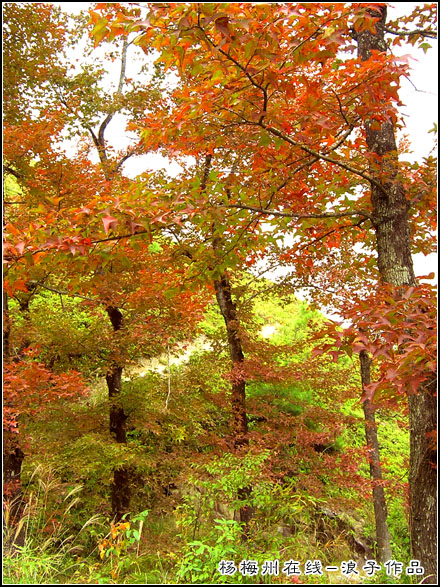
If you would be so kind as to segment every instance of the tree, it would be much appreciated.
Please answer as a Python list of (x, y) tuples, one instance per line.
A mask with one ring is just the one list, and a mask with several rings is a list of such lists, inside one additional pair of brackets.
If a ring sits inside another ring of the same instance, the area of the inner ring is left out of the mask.
[[(398, 151), (395, 139), (393, 118), (384, 115), (378, 121), (366, 116), (364, 120), (367, 146), (374, 159), (370, 164), (372, 176), (379, 182), (371, 187), (372, 221), (376, 236), (379, 270), (382, 282), (401, 288), (416, 285), (411, 254), (410, 226), (408, 216), (409, 203), (403, 183), (399, 178)], [(434, 456), (429, 439), (436, 426), (435, 379), (429, 378), (408, 396), (411, 437), (411, 454), (409, 480), (410, 484), (410, 525), (412, 552), (415, 559), (422, 560), (430, 582), (435, 582), (437, 573), (436, 558), (436, 505), (437, 486)], [(386, 5), (367, 10), (374, 20), (374, 29), (355, 31), (359, 55), (363, 62), (374, 61), (374, 57), (386, 51), (385, 33), (387, 13)], [(378, 100), (386, 109), (386, 102), (382, 96)]]
[[(177, 68), (183, 82), (174, 92), (175, 108), (162, 116), (148, 117), (141, 123), (150, 129), (142, 134), (146, 149), (173, 147), (181, 155), (198, 156), (201, 149), (237, 149), (241, 166), (235, 175), (237, 182), (221, 205), (227, 210), (239, 209), (271, 219), (290, 217), (297, 239), (319, 239), (357, 228), (369, 221), (376, 235), (379, 273), (382, 281), (399, 287), (416, 285), (411, 258), (407, 193), (421, 189), (424, 206), (428, 206), (431, 196), (423, 184), (415, 183), (415, 175), (399, 176), (405, 169), (397, 163), (394, 135), (399, 79), (407, 70), (386, 54), (384, 40), (385, 9), (343, 5), (278, 5), (274, 11), (273, 6), (234, 4), (225, 9), (216, 4), (198, 5), (188, 3), (176, 5), (149, 5), (150, 15), (142, 21), (128, 18), (120, 11), (111, 18), (100, 19), (102, 36), (120, 34), (122, 26), (140, 31), (139, 44), (160, 49), (163, 63)], [(433, 556), (435, 486), (427, 435), (431, 435), (435, 417), (432, 383), (424, 381), (418, 393), (409, 395), (411, 422), (411, 528), (414, 557), (423, 559), (428, 574), (435, 575)], [(350, 31), (355, 31), (361, 57), (357, 60), (344, 58), (343, 53), (353, 54)], [(428, 222), (421, 226), (418, 219), (412, 225), (418, 232), (412, 236), (414, 243), (423, 232), (429, 242), (430, 230)], [(412, 38), (436, 35), (428, 26), (428, 31), (409, 31)], [(213, 204), (200, 202), (199, 211)], [(420, 480), (426, 476), (431, 480), (422, 486)]]
[[(37, 73), (41, 62), (48, 58), (41, 77), (22, 80), (23, 92), (8, 102), (5, 148), (6, 169), (20, 185), (20, 201), (12, 198), (6, 218), (8, 249), (5, 285), (8, 294), (22, 299), (28, 306), (31, 295), (42, 289), (52, 291), (62, 296), (73, 295), (105, 308), (114, 332), (114, 342), (107, 341), (110, 350), (106, 376), (109, 398), (109, 432), (116, 442), (126, 444), (127, 417), (121, 401), (122, 371), (128, 361), (127, 348), (130, 343), (138, 348), (148, 340), (150, 349), (161, 348), (165, 341), (171, 346), (179, 340), (179, 333), (187, 332), (203, 304), (198, 292), (189, 294), (178, 289), (172, 274), (157, 261), (172, 255), (165, 240), (156, 252), (150, 249), (152, 237), (149, 222), (145, 227), (134, 222), (129, 212), (124, 219), (129, 235), (148, 235), (146, 239), (129, 246), (129, 241), (109, 235), (119, 222), (108, 213), (108, 202), (117, 200), (124, 190), (129, 190), (130, 181), (121, 175), (121, 169), (126, 160), (137, 152), (134, 146), (116, 153), (106, 139), (105, 132), (116, 113), (128, 109), (134, 117), (142, 98), (143, 108), (154, 96), (154, 91), (145, 99), (146, 89), (126, 80), (128, 40), (122, 43), (120, 71), (116, 88), (111, 99), (100, 85), (104, 71), (85, 66), (81, 72), (68, 73), (68, 67), (61, 67), (54, 57), (64, 47), (67, 25), (57, 11), (43, 5), (35, 6), (29, 19), (29, 5), (19, 5), (7, 7), (8, 49), (11, 59), (6, 68), (6, 79), (11, 80), (21, 54), (20, 42), (24, 43), (31, 54)], [(130, 475), (126, 466), (115, 467), (112, 491), (112, 506), (114, 517), (121, 518), (129, 509)], [(88, 158), (88, 147), (69, 157), (60, 151), (61, 134), (67, 131), (81, 140), (88, 135), (98, 153), (99, 165), (93, 165)], [(170, 315), (182, 322), (172, 335), (163, 333)], [(175, 292), (172, 303), (158, 293), (158, 285)], [(42, 45), (37, 35), (41, 23), (45, 31), (46, 44)], [(150, 306), (149, 292), (161, 306)], [(16, 27), (21, 27), (15, 45), (13, 35)], [(32, 107), (39, 110), (39, 117), (33, 116)], [(117, 251), (123, 255), (123, 261), (119, 265)], [(138, 327), (150, 317), (147, 327)], [(79, 41), (74, 30), (70, 38)], [(125, 316), (117, 301), (123, 303)], [(133, 284), (131, 288), (127, 279), (128, 274)], [(126, 294), (121, 296), (118, 287)]]
[[(277, 442), (250, 434), (246, 398), (253, 378), (269, 379), (286, 373), (264, 353), (270, 348), (249, 335), (241, 302), (243, 287), (236, 287), (245, 269), (258, 273), (260, 261), (284, 265), (295, 272), (291, 284), (334, 288), (343, 316), (357, 325), (352, 332), (333, 332), (338, 349), (362, 353), (366, 409), (387, 386), (405, 394), (431, 384), (432, 366), (433, 303), (427, 289), (414, 283), (409, 246), (428, 252), (433, 244), (430, 182), (434, 161), (411, 167), (397, 162), (392, 126), (397, 123), (398, 83), (408, 69), (387, 54), (376, 30), (380, 6), (337, 5), (149, 4), (144, 18), (142, 5), (103, 4), (91, 13), (92, 37), (110, 40), (112, 52), (121, 51), (121, 69), (111, 97), (103, 89), (103, 71), (87, 66), (79, 73), (49, 66), (25, 86), (36, 92), (39, 116), (34, 116), (32, 100), (12, 100), (5, 135), (7, 172), (20, 183), (20, 197), (11, 202), (7, 217), (7, 292), (27, 308), (42, 290), (74, 296), (109, 320), (102, 327), (94, 364), (106, 375), (109, 397), (109, 433), (118, 445), (120, 458), (113, 465), (113, 511), (118, 518), (129, 509), (129, 466), (124, 454), (130, 422), (122, 386), (122, 372), (142, 346), (156, 352), (191, 332), (206, 296), (198, 297), (200, 285), (215, 293), (226, 331), (224, 341), (233, 368), (225, 375), (230, 381), (232, 449), (244, 454), (252, 444), (278, 446)], [(126, 158), (140, 152), (162, 152), (182, 163), (182, 173), (173, 180), (161, 174), (142, 174), (133, 182), (122, 174)], [(144, 84), (125, 80), (127, 49), (137, 44), (147, 53), (159, 50), (155, 81)], [(340, 422), (317, 409), (324, 425), (332, 419), (331, 432), (320, 432), (321, 444), (303, 420), (298, 450), (331, 468), (326, 445)], [(110, 148), (106, 131), (117, 113), (128, 115), (130, 129), (138, 133), (139, 142), (124, 150)], [(66, 132), (82, 141), (81, 149), (71, 157), (59, 150)], [(413, 425), (412, 464), (416, 465), (425, 431)], [(325, 378), (327, 371), (320, 355), (300, 365)], [(421, 424), (421, 398), (432, 400), (432, 393), (415, 394), (412, 423)], [(354, 59), (354, 39), (381, 49)], [(422, 487), (412, 475), (412, 516)], [(172, 84), (159, 85), (167, 68), (178, 74)], [(241, 503), (250, 503), (251, 487), (240, 485)], [(58, 371), (63, 360), (54, 356), (44, 367)], [(379, 379), (368, 384), (370, 356)], [(280, 417), (283, 440), (290, 438), (285, 428), (294, 421)], [(31, 52), (36, 64), (43, 49), (38, 42)], [(371, 254), (376, 239), (379, 259), (376, 269)], [(88, 155), (95, 148), (99, 164), (92, 164)], [(250, 512), (243, 508), (242, 519), (248, 526)], [(367, 250), (359, 254), (354, 245), (362, 243)], [(431, 450), (431, 429), (424, 448)], [(6, 342), (16, 334), (6, 328)], [(408, 195), (415, 205), (407, 211)], [(425, 369), (408, 369), (425, 362)], [(21, 53), (13, 50), (11, 64)], [(431, 572), (430, 551), (426, 571)], [(320, 297), (328, 302), (329, 291)]]

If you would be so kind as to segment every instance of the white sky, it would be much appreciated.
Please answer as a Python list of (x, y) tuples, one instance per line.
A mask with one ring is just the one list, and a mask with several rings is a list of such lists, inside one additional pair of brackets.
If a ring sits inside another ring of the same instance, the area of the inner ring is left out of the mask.
[[(405, 117), (406, 131), (410, 136), (414, 151), (413, 158), (406, 157), (406, 160), (417, 160), (427, 155), (433, 146), (433, 133), (428, 134), (428, 132), (438, 120), (438, 44), (436, 39), (425, 39), (433, 47), (425, 54), (422, 49), (417, 49), (409, 45), (393, 48), (393, 52), (397, 55), (411, 55), (410, 63), (411, 69), (410, 81), (404, 78), (402, 80), (399, 95), (405, 105), (401, 110)], [(422, 3), (400, 2), (387, 10), (389, 19), (394, 19), (401, 15), (410, 14), (414, 7)]]
[[(411, 71), (410, 81), (403, 79), (401, 83), (400, 98), (404, 105), (401, 110), (405, 120), (406, 127), (405, 131), (409, 136), (412, 146), (412, 154), (406, 154), (402, 157), (409, 161), (417, 161), (429, 155), (434, 145), (434, 134), (428, 132), (438, 120), (438, 48), (437, 41), (433, 39), (426, 39), (432, 47), (426, 54), (420, 49), (407, 45), (393, 49), (394, 53), (400, 55), (411, 55), (410, 65)], [(145, 170), (166, 169), (171, 176), (179, 173), (180, 167), (174, 163), (170, 165), (169, 161), (159, 155), (145, 155), (140, 157), (129, 159), (124, 166), (124, 172), (129, 176), (134, 177)], [(426, 258), (423, 254), (413, 255), (416, 275), (426, 275), (432, 272), (437, 273), (437, 255), (430, 255)], [(400, 2), (388, 6), (388, 19), (392, 20), (402, 15), (409, 15), (415, 7), (424, 3)], [(108, 129), (108, 134), (117, 138), (115, 142), (119, 147), (123, 147), (121, 140), (125, 133), (125, 124), (122, 118), (115, 117)], [(91, 7), (93, 3), (83, 2), (52, 2), (67, 13), (76, 14)], [(130, 77), (130, 73), (127, 69), (127, 76)]]

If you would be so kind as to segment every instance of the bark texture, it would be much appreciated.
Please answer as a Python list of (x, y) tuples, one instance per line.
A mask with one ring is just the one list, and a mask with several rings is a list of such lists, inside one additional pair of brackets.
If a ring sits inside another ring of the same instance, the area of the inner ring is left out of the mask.
[(230, 354), (234, 375), (232, 383), (231, 395), (232, 409), (232, 430), (234, 447), (239, 448), (244, 445), (248, 444), (248, 426), (245, 403), (246, 387), (245, 379), (242, 370), (244, 359), (244, 355), (238, 329), (239, 324), (236, 311), (236, 306), (232, 299), (230, 282), (228, 277), (225, 273), (221, 279), (214, 282), (216, 297), (220, 310), (225, 322), (227, 333)]
[(434, 380), (417, 394), (409, 395), (410, 445), (410, 471), (409, 475), (410, 493), (410, 530), (412, 555), (414, 559), (420, 560), (425, 569), (425, 578), (424, 583), (436, 584), (437, 570), (437, 498), (436, 451), (432, 438), (426, 435), (436, 429), (437, 404), (436, 389), (436, 380)]
[[(364, 120), (367, 144), (370, 151), (379, 156), (370, 172), (382, 187), (372, 185), (371, 199), (373, 208), (373, 223), (376, 234), (379, 270), (382, 281), (398, 287), (416, 285), (411, 254), (410, 231), (408, 216), (408, 205), (404, 188), (398, 177), (398, 155), (394, 132), (394, 124), (390, 121), (383, 121), (379, 128), (373, 127), (371, 120)], [(436, 502), (436, 471), (432, 464), (432, 449), (427, 434), (435, 429), (436, 408), (432, 386), (421, 386), (417, 393), (409, 396), (410, 440), (410, 469), (409, 476), (410, 498), (410, 529), (412, 557), (420, 561), (425, 570), (425, 583), (436, 583), (437, 573), (436, 543), (437, 539)], [(365, 30), (355, 33), (359, 55), (363, 62), (373, 57), (372, 50), (387, 51), (387, 46), (384, 38), (386, 18), (386, 5), (376, 5), (369, 9), (370, 15), (378, 19), (374, 30)]]
[[(239, 323), (235, 304), (232, 298), (230, 281), (227, 274), (223, 274), (221, 279), (214, 282), (217, 301), (226, 326), (231, 361), (234, 374), (231, 389), (232, 425), (233, 445), (236, 450), (248, 446), (248, 423), (246, 411), (246, 382), (242, 370), (244, 359), (244, 355), (239, 332)], [(253, 507), (245, 506), (239, 509), (240, 521), (244, 523), (243, 532), (243, 540), (248, 539), (250, 532), (250, 522), (254, 514)], [(244, 501), (248, 500), (252, 492), (250, 485), (239, 489), (238, 498)]]
[[(375, 415), (375, 410), (372, 405), (371, 401), (367, 399), (363, 404), (363, 408), (365, 420), (365, 430), (367, 446), (369, 447), (369, 457), (370, 475), (373, 482), (373, 500), (376, 530), (376, 537), (378, 553), (378, 561), (384, 563), (392, 558), (389, 529), (387, 523), (387, 509), (384, 491), (383, 487), (381, 483), (383, 479), (380, 461), (380, 454)], [(366, 351), (361, 351), (360, 356), (362, 387), (364, 388), (371, 383), (370, 373), (371, 360)]]

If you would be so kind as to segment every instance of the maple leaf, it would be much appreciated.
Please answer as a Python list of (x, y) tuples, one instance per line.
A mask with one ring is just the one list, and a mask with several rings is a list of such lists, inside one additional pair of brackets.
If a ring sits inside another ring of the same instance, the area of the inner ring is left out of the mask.
[(110, 215), (109, 215), (102, 217), (102, 220), (104, 227), (105, 232), (107, 235), (110, 229), (114, 229), (118, 223), (118, 220)]
[(230, 29), (229, 28), (229, 17), (225, 16), (224, 16), (216, 18), (215, 21), (215, 26), (218, 31), (223, 35), (229, 38), (231, 37)]

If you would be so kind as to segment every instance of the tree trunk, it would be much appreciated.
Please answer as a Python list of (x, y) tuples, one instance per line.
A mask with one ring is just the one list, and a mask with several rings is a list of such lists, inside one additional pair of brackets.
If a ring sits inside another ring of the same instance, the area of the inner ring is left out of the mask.
[[(384, 490), (381, 482), (383, 478), (380, 461), (380, 453), (377, 432), (377, 425), (375, 419), (375, 410), (372, 405), (371, 401), (367, 399), (363, 404), (363, 408), (365, 420), (365, 430), (367, 446), (369, 447), (369, 457), (370, 475), (373, 482), (373, 500), (375, 519), (377, 547), (378, 551), (378, 560), (383, 563), (392, 559), (392, 555), (389, 531), (387, 523), (387, 510)], [(362, 383), (363, 388), (371, 383), (370, 374), (371, 360), (367, 352), (363, 350), (360, 353), (361, 375)]]
[[(231, 398), (232, 424), (232, 439), (233, 447), (237, 450), (248, 447), (249, 442), (248, 435), (248, 424), (246, 410), (246, 382), (243, 371), (244, 355), (239, 330), (239, 322), (235, 304), (232, 298), (230, 279), (225, 271), (218, 280), (214, 280), (214, 287), (219, 308), (225, 322), (229, 348), (229, 353), (232, 365)], [(244, 524), (242, 537), (245, 541), (249, 537), (250, 529), (250, 521), (253, 515), (253, 508), (247, 505), (240, 508), (239, 516), (240, 520)], [(207, 185), (212, 162), (212, 154), (206, 154), (203, 168), (203, 175), (201, 179), (201, 193), (205, 192)], [(238, 489), (238, 500), (247, 501), (252, 493), (252, 489), (249, 485)], [(213, 236), (213, 250), (217, 253), (221, 248), (221, 240), (218, 236)], [(215, 235), (215, 223), (213, 223), (211, 232)], [(229, 200), (229, 192), (227, 188), (226, 193)], [(236, 170), (234, 165), (231, 174)]]
[(3, 359), (6, 364), (10, 358), (10, 340), (11, 326), (9, 310), (8, 301), (8, 294), (4, 289), (3, 294)]
[[(12, 515), (19, 516), (19, 509), (20, 497), (22, 492), (21, 485), (21, 470), (23, 461), (25, 456), (19, 445), (20, 439), (19, 434), (12, 434), (3, 428), (3, 470), (4, 494), (7, 495), (9, 502), (13, 504)], [(11, 322), (10, 318), (7, 292), (4, 289), (3, 294), (3, 358), (5, 366), (11, 359), (11, 347), (10, 343), (11, 329)], [(20, 305), (20, 310), (25, 321), (29, 322), (29, 303), (33, 293), (32, 288), (29, 287), (31, 294), (18, 301)], [(22, 355), (24, 349), (29, 345), (29, 341), (25, 340), (22, 344), (18, 352), (18, 356)], [(20, 360), (16, 356), (13, 360)]]
[[(22, 512), (24, 505), (22, 498), (21, 475), (22, 464), (25, 456), (18, 443), (17, 435), (10, 432), (3, 427), (3, 492), (4, 502), (8, 502), (10, 509), (9, 513), (10, 517), (10, 524), (17, 522)], [(3, 358), (5, 366), (10, 361), (11, 357), (10, 341), (11, 325), (8, 303), (8, 294), (4, 289), (3, 294)], [(14, 536), (13, 540), (15, 544), (21, 544), (17, 536)]]
[[(20, 293), (20, 296), (15, 296), (16, 301), (18, 301), (21, 315), (26, 323), (30, 325), (30, 303), (35, 293), (37, 286), (31, 282), (27, 281), (26, 286), (29, 292), (25, 294)], [(21, 341), (19, 349), (16, 351), (16, 355), (23, 356), (25, 350), (30, 346), (31, 342), (29, 338), (25, 334)]]
[[(106, 379), (110, 404), (109, 425), (110, 433), (117, 443), (126, 443), (126, 423), (127, 417), (120, 402), (120, 398), (122, 383), (122, 375), (123, 367), (114, 362), (110, 367), (106, 375)], [(111, 491), (112, 514), (116, 521), (120, 520), (124, 514), (128, 513), (130, 502), (131, 493), (130, 486), (130, 480), (131, 476), (129, 467), (124, 465), (114, 470), (113, 481)], [(119, 331), (123, 326), (123, 316), (119, 309), (115, 307), (109, 306), (106, 310), (115, 332)]]
[[(249, 445), (248, 433), (248, 424), (246, 410), (246, 382), (243, 371), (244, 356), (239, 331), (239, 323), (236, 310), (236, 305), (232, 299), (230, 282), (226, 272), (219, 280), (215, 280), (214, 285), (217, 301), (226, 326), (230, 355), (233, 371), (231, 393), (232, 415), (232, 429), (233, 445), (236, 450)], [(240, 521), (244, 523), (243, 534), (244, 539), (248, 539), (250, 530), (249, 525), (253, 515), (253, 508), (247, 505), (240, 508)], [(239, 489), (238, 498), (244, 501), (248, 500), (252, 492), (250, 485)]]
[[(378, 266), (382, 281), (398, 287), (416, 285), (411, 255), (410, 234), (408, 211), (409, 206), (402, 183), (398, 179), (398, 156), (394, 133), (394, 127), (392, 121), (385, 121), (376, 129), (368, 119), (364, 121), (368, 148), (373, 153), (379, 156), (371, 172), (376, 181), (381, 182), (381, 186), (371, 185), (371, 198), (373, 209), (373, 224), (375, 229), (378, 255)], [(410, 529), (412, 558), (420, 561), (425, 570), (425, 583), (436, 583), (437, 570), (436, 551), (437, 532), (436, 515), (436, 472), (432, 464), (432, 452), (427, 435), (435, 429), (436, 415), (436, 405), (431, 386), (424, 385), (414, 394), (409, 396), (410, 440), (410, 467), (409, 478), (410, 500)], [(373, 50), (386, 51), (387, 47), (384, 37), (386, 17), (386, 5), (377, 5), (369, 9), (370, 15), (378, 18), (374, 32), (368, 29), (356, 32), (355, 37), (358, 43), (358, 51), (362, 61), (368, 60), (372, 55)]]
[[(114, 361), (106, 376), (110, 406), (109, 423), (110, 433), (118, 443), (126, 443), (126, 423), (127, 417), (120, 402), (122, 375), (123, 368)], [(115, 469), (113, 475), (113, 482), (111, 492), (112, 514), (116, 521), (120, 520), (124, 514), (128, 514), (131, 494), (130, 486), (131, 474), (130, 468), (124, 465)], [(97, 136), (90, 127), (86, 127), (89, 132), (96, 147), (105, 179), (110, 182), (114, 179), (119, 170), (124, 158), (117, 164), (112, 164), (108, 157), (105, 135), (105, 131), (116, 113), (111, 108), (99, 127)], [(121, 66), (118, 86), (116, 94), (122, 97), (122, 92), (125, 81), (128, 43), (128, 39), (124, 38), (121, 57)], [(123, 316), (119, 309), (109, 305), (106, 309), (115, 333), (123, 327)]]
[(248, 426), (245, 403), (245, 391), (246, 383), (242, 370), (244, 359), (244, 355), (238, 330), (239, 325), (236, 312), (236, 306), (232, 299), (230, 283), (228, 277), (225, 273), (220, 280), (214, 281), (214, 285), (218, 304), (226, 326), (230, 354), (233, 370), (231, 397), (232, 409), (232, 427), (233, 443), (235, 448), (239, 448), (244, 445), (248, 445)]
[(21, 473), (22, 465), (25, 455), (19, 446), (12, 444), (9, 440), (7, 431), (3, 430), (3, 441), (6, 448), (3, 454), (3, 490), (4, 498), (10, 505), (10, 517), (12, 521), (17, 521), (23, 509), (24, 505), (22, 498)]
[(425, 583), (436, 584), (437, 568), (437, 526), (436, 522), (437, 510), (437, 501), (436, 450), (433, 439), (427, 435), (436, 430), (437, 403), (436, 392), (436, 380), (434, 380), (418, 393), (409, 396), (410, 446), (410, 470), (409, 474), (410, 496), (410, 529), (412, 556), (415, 560), (420, 560), (425, 570)]

